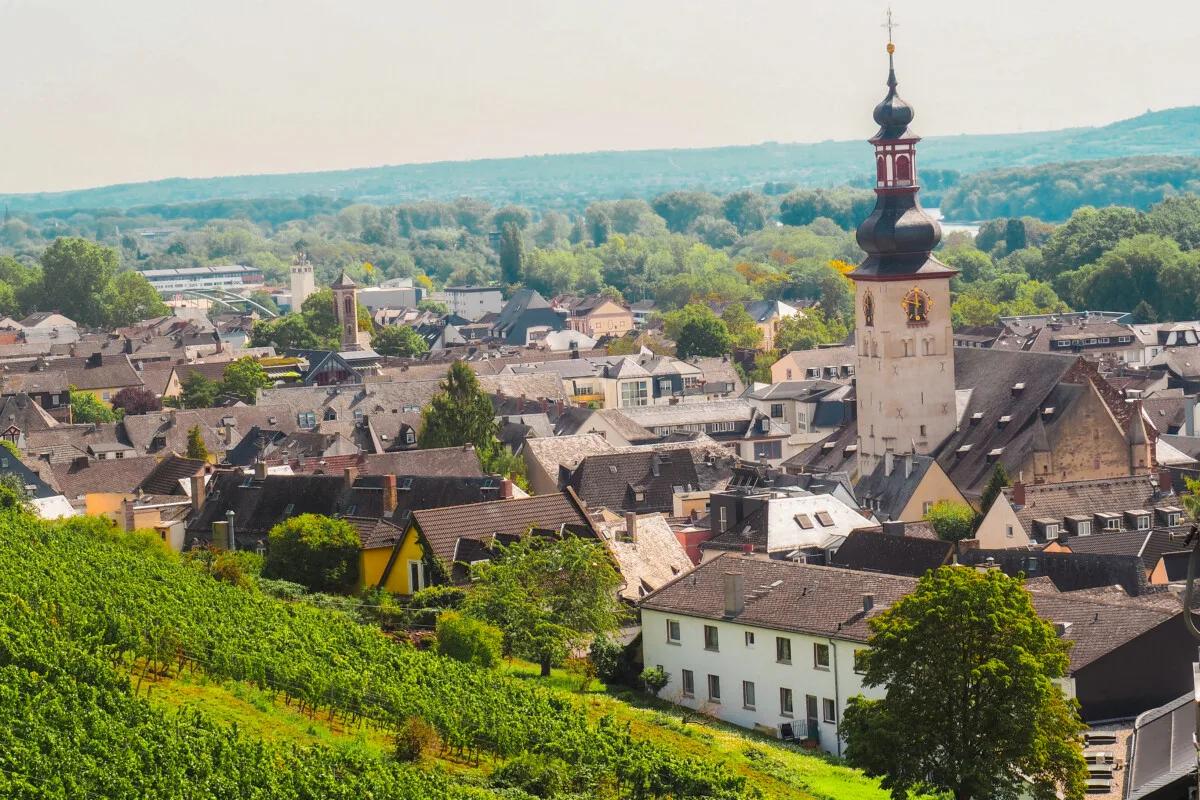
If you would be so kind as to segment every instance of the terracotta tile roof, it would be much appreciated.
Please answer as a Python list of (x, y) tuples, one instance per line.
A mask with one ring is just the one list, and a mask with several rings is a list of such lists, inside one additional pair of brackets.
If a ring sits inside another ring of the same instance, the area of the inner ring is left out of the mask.
[(453, 559), (459, 539), (487, 540), (496, 535), (523, 536), (531, 527), (556, 529), (565, 524), (591, 530), (590, 521), (564, 492), (519, 499), (502, 500), (449, 507), (413, 511), (413, 519), (420, 529), (422, 536), (436, 557), (448, 562)]
[(572, 473), (569, 484), (590, 507), (645, 512), (657, 511), (669, 513), (672, 508), (674, 487), (679, 486), (689, 491), (699, 489), (699, 478), (690, 452), (683, 450), (610, 453), (587, 456)]
[(90, 493), (133, 493), (153, 471), (158, 464), (158, 459), (152, 456), (91, 461), (86, 466), (72, 462), (52, 465), (54, 479), (62, 494), (72, 501)]
[(205, 460), (191, 459), (172, 454), (158, 463), (138, 486), (144, 493), (162, 495), (179, 495), (184, 493), (183, 485), (188, 479), (202, 471), (206, 465)]
[(366, 455), (361, 458), (360, 472), (365, 475), (392, 474), (404, 476), (451, 477), (482, 477), (484, 473), (474, 448), (468, 446), (407, 451)]
[(1099, 597), (1082, 597), (1075, 593), (1031, 591), (1036, 610), (1043, 619), (1056, 623), (1068, 623), (1062, 638), (1074, 642), (1070, 652), (1070, 669), (1074, 673), (1099, 658), (1173, 618), (1179, 616), (1181, 609), (1169, 610), (1128, 598), (1103, 599)]

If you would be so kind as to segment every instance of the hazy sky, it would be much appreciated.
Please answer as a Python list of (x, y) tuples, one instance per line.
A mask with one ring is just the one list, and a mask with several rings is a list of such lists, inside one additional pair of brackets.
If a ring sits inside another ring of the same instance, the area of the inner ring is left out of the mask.
[[(883, 93), (886, 0), (589, 0), (464, 0), (0, 0), (0, 193), (60, 189), (166, 177), (297, 171), (542, 153), (854, 138), (871, 134), (870, 109)], [(895, 0), (897, 63), (902, 95), (917, 107), (916, 129), (923, 135), (1034, 130), (1103, 123), (1155, 109), (1200, 103), (1200, 4), (1194, 0), (1002, 0)]]

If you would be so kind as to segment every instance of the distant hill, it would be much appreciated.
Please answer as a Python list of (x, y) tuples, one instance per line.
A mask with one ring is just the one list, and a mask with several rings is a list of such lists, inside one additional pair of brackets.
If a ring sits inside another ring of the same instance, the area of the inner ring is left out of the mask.
[[(765, 144), (701, 149), (604, 152), (390, 166), (324, 172), (189, 179), (178, 178), (66, 192), (0, 195), (0, 201), (15, 212), (44, 212), (61, 209), (126, 209), (141, 206), (213, 200), (312, 197), (381, 204), (471, 196), (497, 204), (513, 202), (536, 208), (580, 209), (592, 200), (650, 196), (673, 189), (701, 188), (720, 193), (773, 181), (817, 187), (861, 182), (871, 163), (864, 141), (830, 141), (813, 144)], [(971, 173), (992, 169), (1034, 166), (1045, 163), (1149, 155), (1200, 156), (1200, 107), (1186, 107), (1145, 114), (1105, 126), (1032, 133), (930, 137), (923, 146), (922, 163), (926, 168)]]
[(1137, 156), (1137, 157), (1045, 164), (1037, 166), (985, 171), (964, 176), (941, 200), (941, 211), (948, 218), (959, 220), (978, 220), (1006, 217), (1032, 216), (1047, 221), (1065, 221), (1078, 207), (1120, 205), (1145, 210), (1167, 196), (1182, 193), (1200, 193), (1200, 159), (1180, 156)]

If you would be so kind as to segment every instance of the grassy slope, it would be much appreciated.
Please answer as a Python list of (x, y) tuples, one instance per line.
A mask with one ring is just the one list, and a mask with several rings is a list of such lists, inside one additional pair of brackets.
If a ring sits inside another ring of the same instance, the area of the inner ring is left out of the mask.
[[(711, 721), (682, 723), (678, 714), (669, 713), (670, 705), (628, 692), (606, 692), (598, 685), (586, 695), (576, 695), (595, 717), (607, 715), (631, 726), (634, 734), (706, 760), (722, 762), (762, 792), (764, 799), (793, 800), (884, 800), (886, 794), (860, 773), (743, 730)], [(319, 745), (354, 748), (376, 755), (388, 754), (392, 745), (388, 733), (367, 728), (350, 730), (332, 727), (319, 715), (313, 720), (275, 700), (271, 694), (244, 684), (189, 678), (147, 681), (141, 691), (154, 703), (170, 708), (197, 708), (218, 722), (237, 725), (240, 730), (274, 741), (288, 741), (300, 746)], [(456, 773), (489, 772), (488, 761), (478, 766), (435, 755), (429, 759), (433, 767)], [(558, 670), (546, 682), (552, 688), (574, 693), (571, 678)], [(533, 665), (516, 664), (506, 669), (512, 676), (540, 681)]]

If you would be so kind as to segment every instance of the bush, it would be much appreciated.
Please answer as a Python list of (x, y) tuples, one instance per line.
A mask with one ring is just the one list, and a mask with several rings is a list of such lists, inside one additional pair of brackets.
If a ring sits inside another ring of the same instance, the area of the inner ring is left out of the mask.
[(669, 674), (659, 667), (647, 668), (641, 673), (640, 678), (647, 691), (656, 697), (669, 682), (670, 678)]
[(264, 577), (294, 581), (318, 592), (347, 593), (356, 587), (359, 577), (359, 554), (361, 543), (356, 529), (346, 521), (313, 514), (303, 514), (280, 523), (270, 531), (268, 551), (263, 571)]
[(419, 760), (424, 752), (438, 745), (440, 740), (436, 729), (421, 717), (411, 716), (404, 720), (397, 729), (394, 738), (394, 755), (397, 760), (408, 762), (414, 762)]
[(540, 798), (550, 798), (568, 791), (570, 787), (570, 771), (568, 765), (560, 759), (535, 753), (523, 753), (507, 762), (492, 774), (491, 785), (496, 788), (507, 788), (518, 789)]
[(436, 624), (439, 612), (459, 609), (467, 596), (463, 588), (447, 585), (434, 585), (418, 591), (407, 600), (407, 607), (413, 610), (409, 613), (408, 625), (415, 627), (430, 627)]
[(930, 508), (925, 517), (939, 538), (945, 541), (956, 542), (970, 537), (975, 527), (976, 513), (969, 505), (947, 501), (939, 501)]
[(598, 636), (593, 640), (589, 652), (589, 657), (599, 678), (607, 683), (618, 678), (623, 650), (620, 644), (605, 636)]
[(499, 664), (501, 659), (502, 634), (499, 628), (452, 611), (443, 613), (438, 619), (436, 629), (439, 654), (482, 668), (489, 669)]

